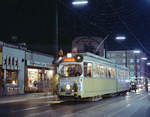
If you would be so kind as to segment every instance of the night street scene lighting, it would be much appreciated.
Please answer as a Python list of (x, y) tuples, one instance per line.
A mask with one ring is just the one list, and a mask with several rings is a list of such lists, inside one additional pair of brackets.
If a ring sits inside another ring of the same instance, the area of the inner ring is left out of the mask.
[(75, 1), (71, 3), (74, 5), (84, 5), (88, 4), (88, 1), (86, 0), (75, 0)]
[(133, 53), (136, 54), (140, 54), (142, 52), (139, 50), (134, 50)]
[(150, 62), (148, 62), (147, 65), (150, 66)]
[(127, 38), (124, 36), (118, 36), (117, 35), (116, 40), (125, 40)]
[(147, 60), (149, 58), (145, 57), (140, 58), (143, 60)]
[(150, 31), (150, 4), (147, 4), (149, 0), (8, 0), (6, 4), (2, 4), (1, 22), (0, 45), (0, 117), (150, 117)]

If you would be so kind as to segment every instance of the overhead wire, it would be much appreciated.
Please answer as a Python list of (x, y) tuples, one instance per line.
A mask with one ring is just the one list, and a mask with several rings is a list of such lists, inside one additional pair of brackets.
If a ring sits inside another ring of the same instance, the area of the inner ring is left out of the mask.
[[(97, 11), (97, 12), (94, 13), (98, 15), (93, 15), (89, 18), (87, 15), (89, 14), (78, 13), (80, 14), (78, 14), (66, 5), (65, 4), (64, 2), (60, 1), (67, 9), (72, 10), (75, 15), (76, 13), (76, 15), (79, 21), (80, 19), (79, 15), (80, 16), (82, 16), (82, 21), (80, 22), (84, 22), (83, 24), (81, 23), (84, 27), (85, 26), (85, 29), (88, 29), (89, 26), (85, 25), (85, 22), (85, 21), (89, 23), (91, 25), (97, 28), (101, 31), (103, 30), (107, 31), (105, 27), (105, 26), (109, 25), (113, 25), (116, 27), (118, 25), (114, 25), (117, 23), (118, 23), (118, 20), (121, 22), (129, 33), (131, 34), (138, 43), (144, 50), (145, 51), (150, 55), (149, 51), (147, 50), (137, 37), (131, 30), (127, 23), (126, 23), (120, 15), (121, 14), (123, 13), (126, 14), (127, 17), (130, 17), (132, 14), (132, 16), (137, 14), (139, 10), (135, 8), (130, 10), (130, 11), (124, 8), (124, 6), (122, 6), (117, 9), (118, 8), (114, 9), (113, 7), (110, 3), (110, 0), (109, 1), (107, 0), (107, 2), (109, 6), (113, 12), (108, 12), (104, 10), (105, 11), (98, 12), (96, 8), (96, 6), (94, 11)], [(107, 20), (106, 21), (106, 16), (109, 19)], [(91, 19), (95, 21), (91, 22)], [(117, 21), (116, 18), (117, 16), (118, 18), (118, 19)], [(112, 22), (115, 24), (111, 24)], [(112, 27), (111, 27), (112, 29), (114, 28)], [(102, 2), (104, 2), (103, 0)], [(124, 9), (126, 10), (123, 10)], [(102, 17), (104, 18), (101, 18)]]
[[(118, 18), (127, 29), (129, 32), (134, 38), (138, 43), (146, 52), (147, 53), (150, 55), (150, 53), (144, 46), (134, 33), (131, 31), (128, 25), (122, 18), (118, 12)], [(105, 0), (108, 1), (109, 6), (113, 9), (115, 10), (111, 4), (110, 5), (109, 0)], [(117, 12), (117, 11), (116, 10), (116, 12)]]

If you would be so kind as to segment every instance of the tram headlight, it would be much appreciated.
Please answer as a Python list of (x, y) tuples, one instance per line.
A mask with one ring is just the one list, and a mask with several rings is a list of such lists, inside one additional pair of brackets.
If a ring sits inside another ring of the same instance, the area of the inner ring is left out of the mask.
[(68, 83), (66, 86), (67, 91), (68, 90), (72, 89), (71, 88), (71, 87)]

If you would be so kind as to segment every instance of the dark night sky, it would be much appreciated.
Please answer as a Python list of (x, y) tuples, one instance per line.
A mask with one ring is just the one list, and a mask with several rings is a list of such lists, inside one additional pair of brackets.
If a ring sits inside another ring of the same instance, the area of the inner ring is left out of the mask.
[[(71, 1), (73, 0), (59, 0), (59, 46), (67, 51), (71, 48), (71, 43), (73, 38), (77, 36), (81, 36), (85, 35), (90, 36), (96, 36), (105, 37), (106, 35), (112, 33), (106, 43), (107, 44), (106, 48), (111, 50), (118, 49), (133, 49), (135, 48), (140, 49), (150, 55), (150, 0), (89, 0), (89, 5), (82, 7), (78, 7), (72, 6)], [(4, 20), (3, 27), (4, 33), (1, 34), (1, 40), (8, 42), (13, 42), (15, 41), (10, 38), (14, 35), (18, 35), (18, 39), (16, 42), (25, 42), (28, 44), (28, 48), (41, 51), (47, 53), (54, 53), (55, 45), (55, 20), (55, 16), (54, 12), (55, 6), (54, 0), (8, 0), (8, 5), (7, 12), (3, 14), (8, 18)], [(128, 39), (123, 42), (118, 42), (114, 40), (116, 34), (125, 34)]]

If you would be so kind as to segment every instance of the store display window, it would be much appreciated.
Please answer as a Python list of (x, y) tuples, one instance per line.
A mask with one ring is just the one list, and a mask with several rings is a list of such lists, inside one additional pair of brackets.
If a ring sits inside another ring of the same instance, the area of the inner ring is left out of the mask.
[(28, 83), (27, 84), (29, 88), (37, 88), (37, 84), (39, 80), (39, 70), (38, 69), (34, 69), (28, 68)]
[(15, 85), (17, 85), (18, 79), (18, 72), (16, 71), (7, 70), (6, 73), (6, 83), (11, 83)]

